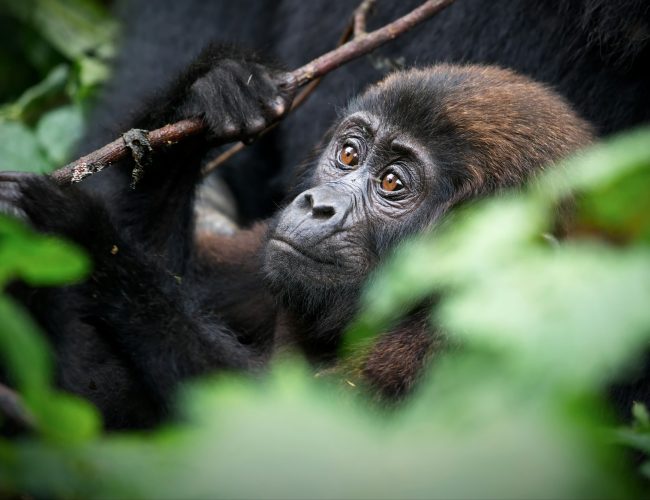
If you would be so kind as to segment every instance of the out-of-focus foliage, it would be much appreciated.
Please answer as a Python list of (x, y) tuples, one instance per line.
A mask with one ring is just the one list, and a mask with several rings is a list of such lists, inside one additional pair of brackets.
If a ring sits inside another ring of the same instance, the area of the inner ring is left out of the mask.
[[(12, 381), (36, 417), (36, 424), (44, 439), (55, 439), (62, 443), (72, 442), (79, 437), (94, 434), (100, 427), (95, 409), (82, 401), (64, 394), (55, 393), (51, 387), (52, 370), (50, 356), (42, 337), (28, 315), (7, 296), (0, 296), (0, 353)], [(33, 233), (15, 220), (0, 215), (0, 288), (12, 280), (18, 279), (35, 286), (62, 284), (82, 278), (87, 272), (89, 264), (83, 253), (73, 245), (54, 238)]]
[(82, 133), (84, 112), (98, 87), (108, 75), (108, 62), (113, 53), (117, 27), (103, 5), (94, 0), (0, 0), (0, 74), (4, 75), (0, 80), (0, 170), (12, 170), (32, 172), (46, 172), (61, 166), (70, 159), (74, 147)]
[[(531, 191), (475, 204), (450, 218), (444, 226), (404, 244), (369, 282), (359, 318), (347, 334), (346, 350), (371, 339), (415, 305), (437, 296), (430, 320), (459, 347), (435, 360), (417, 395), (400, 409), (388, 413), (366, 403), (351, 386), (317, 378), (297, 359), (282, 360), (264, 380), (222, 376), (190, 385), (180, 393), (177, 422), (150, 434), (102, 434), (100, 418), (89, 404), (53, 389), (51, 352), (29, 315), (5, 294), (0, 296), (0, 359), (3, 373), (21, 395), (34, 420), (34, 431), (18, 437), (0, 437), (0, 496), (27, 494), (38, 497), (219, 498), (357, 498), (452, 497), (569, 498), (635, 496), (639, 488), (633, 467), (624, 460), (620, 442), (650, 453), (650, 427), (647, 409), (634, 406), (635, 424), (623, 430), (611, 419), (603, 389), (636, 364), (650, 337), (650, 130), (641, 130), (595, 148), (544, 176)], [(83, 126), (84, 106), (105, 75), (116, 27), (98, 3), (87, 0), (0, 0), (0, 73), (13, 76), (0, 81), (0, 169), (46, 171), (65, 163)], [(76, 247), (35, 233), (9, 218), (0, 217), (0, 290), (18, 278), (34, 286), (51, 286), (81, 279), (88, 270), (88, 261)], [(574, 234), (562, 244), (548, 243), (557, 210), (574, 191)]]
[(640, 403), (634, 403), (632, 410), (634, 420), (633, 424), (627, 428), (618, 430), (618, 437), (620, 441), (638, 450), (644, 454), (645, 460), (641, 467), (641, 471), (646, 478), (650, 479), (650, 460), (647, 459), (650, 454), (650, 414), (646, 406)]
[[(315, 377), (295, 359), (278, 363), (269, 377), (261, 381), (225, 376), (195, 384), (184, 390), (178, 406), (182, 422), (150, 434), (96, 434), (96, 416), (82, 403), (49, 390), (45, 350), (25, 318), (1, 339), (10, 372), (22, 381), (26, 365), (39, 375), (19, 387), (46, 394), (54, 409), (41, 407), (43, 399), (25, 398), (42, 426), (37, 434), (0, 442), (0, 481), (2, 492), (27, 492), (36, 496), (176, 498), (209, 497), (241, 498), (470, 497), (549, 498), (624, 497), (638, 494), (638, 479), (622, 455), (620, 440), (648, 450), (648, 413), (636, 406), (636, 427), (616, 432), (603, 394), (605, 386), (634, 364), (650, 338), (650, 248), (642, 228), (650, 216), (642, 203), (616, 206), (618, 224), (611, 224), (609, 204), (627, 198), (622, 190), (642, 190), (631, 178), (647, 182), (650, 169), (650, 130), (642, 130), (589, 151), (546, 176), (529, 192), (481, 202), (464, 210), (439, 229), (405, 244), (373, 279), (365, 294), (363, 311), (348, 335), (349, 349), (379, 332), (412, 306), (435, 293), (439, 297), (431, 319), (462, 346), (437, 359), (417, 395), (401, 409), (386, 413), (370, 406), (352, 390)], [(565, 243), (551, 244), (541, 235), (552, 227), (557, 206), (570, 190), (576, 190), (577, 233)], [(29, 332), (29, 348), (17, 348), (11, 339)]]

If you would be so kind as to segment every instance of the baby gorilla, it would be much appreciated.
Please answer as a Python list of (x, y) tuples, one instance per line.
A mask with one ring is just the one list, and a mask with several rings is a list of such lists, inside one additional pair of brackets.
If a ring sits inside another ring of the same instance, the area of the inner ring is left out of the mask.
[[(29, 290), (17, 285), (13, 292), (27, 304), (50, 335), (57, 351), (59, 385), (93, 401), (103, 413), (109, 428), (155, 425), (166, 413), (170, 396), (180, 380), (216, 370), (256, 371), (264, 367), (277, 349), (297, 346), (318, 366), (334, 365), (342, 331), (354, 316), (361, 287), (370, 271), (405, 237), (432, 227), (453, 207), (472, 199), (524, 184), (530, 177), (591, 141), (590, 129), (561, 98), (544, 87), (512, 72), (492, 67), (443, 65), (395, 73), (354, 99), (330, 131), (318, 160), (301, 171), (292, 201), (272, 220), (230, 237), (194, 233), (191, 219), (193, 195), (208, 142), (203, 137), (176, 145), (154, 157), (153, 166), (133, 191), (127, 187), (129, 165), (111, 167), (113, 177), (98, 174), (92, 181), (101, 187), (90, 194), (86, 186), (60, 187), (48, 178), (0, 172), (0, 204), (8, 212), (21, 215), (39, 230), (64, 235), (86, 248), (94, 260), (94, 272), (84, 284), (54, 289)], [(208, 56), (209, 64), (181, 79), (169, 94), (151, 104), (136, 123), (152, 128), (168, 120), (196, 114), (205, 115), (213, 136), (253, 135), (281, 115), (293, 96), (292, 82), (283, 73), (242, 57)], [(366, 385), (385, 397), (398, 398), (409, 392), (439, 339), (417, 313), (380, 337), (363, 359), (361, 373)]]

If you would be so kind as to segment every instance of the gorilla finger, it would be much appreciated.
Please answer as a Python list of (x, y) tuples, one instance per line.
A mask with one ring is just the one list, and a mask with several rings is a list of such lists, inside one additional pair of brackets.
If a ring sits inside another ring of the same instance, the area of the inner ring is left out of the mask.
[(286, 99), (292, 100), (295, 93), (297, 89), (297, 80), (293, 73), (289, 72), (282, 72), (274, 75), (274, 80), (278, 88)]
[(275, 120), (282, 117), (289, 111), (290, 107), (290, 102), (283, 98), (278, 96), (264, 103), (264, 107), (266, 112)]
[(21, 197), (21, 192), (20, 183), (11, 181), (7, 182), (0, 181), (0, 200), (9, 203), (15, 203), (19, 201)]
[(210, 135), (212, 139), (227, 141), (235, 139), (240, 135), (241, 135), (240, 128), (235, 121), (229, 115), (213, 116), (209, 121)]
[(247, 118), (242, 131), (244, 135), (248, 137), (257, 135), (265, 129), (268, 124), (266, 120), (261, 116), (257, 115), (247, 117)]
[(37, 175), (32, 173), (21, 172), (13, 171), (0, 171), (0, 182), (19, 182), (28, 178), (37, 177)]
[(13, 203), (4, 200), (0, 198), (0, 214), (7, 215), (11, 217), (15, 218), (24, 222), (30, 222), (29, 218), (27, 214), (24, 210)]

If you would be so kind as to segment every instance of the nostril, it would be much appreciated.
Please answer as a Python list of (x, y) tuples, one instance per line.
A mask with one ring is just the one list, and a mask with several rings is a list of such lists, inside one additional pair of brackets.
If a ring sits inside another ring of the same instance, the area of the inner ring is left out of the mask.
[(316, 218), (328, 218), (332, 217), (335, 213), (334, 207), (327, 205), (317, 205), (312, 207), (312, 215)]
[(296, 209), (302, 214), (318, 219), (326, 220), (336, 216), (338, 209), (338, 204), (335, 196), (326, 190), (313, 189), (306, 192), (304, 192), (295, 199), (293, 206)]

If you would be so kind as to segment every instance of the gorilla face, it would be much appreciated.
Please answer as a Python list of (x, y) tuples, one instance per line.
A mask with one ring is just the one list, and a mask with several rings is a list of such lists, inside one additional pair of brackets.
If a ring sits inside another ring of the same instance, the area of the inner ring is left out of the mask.
[(343, 290), (356, 290), (381, 258), (399, 241), (408, 235), (421, 229), (423, 221), (429, 220), (430, 206), (427, 202), (428, 186), (432, 184), (435, 170), (434, 160), (423, 145), (411, 134), (401, 131), (387, 120), (369, 112), (359, 111), (344, 118), (339, 124), (312, 173), (308, 188), (301, 193), (280, 213), (272, 227), (265, 253), (265, 270), (275, 288), (303, 288), (307, 281), (310, 287), (341, 294)]

